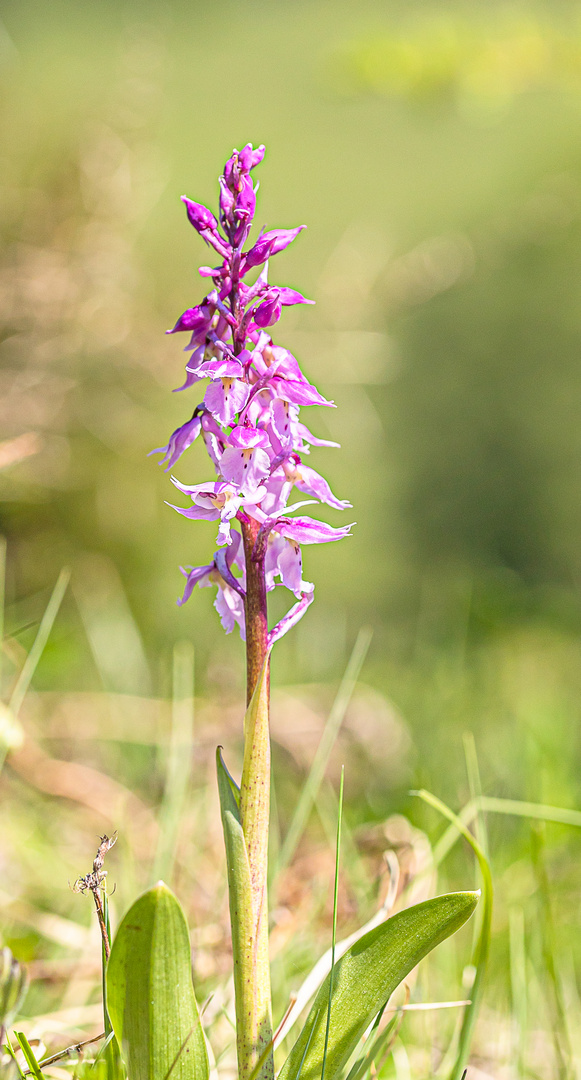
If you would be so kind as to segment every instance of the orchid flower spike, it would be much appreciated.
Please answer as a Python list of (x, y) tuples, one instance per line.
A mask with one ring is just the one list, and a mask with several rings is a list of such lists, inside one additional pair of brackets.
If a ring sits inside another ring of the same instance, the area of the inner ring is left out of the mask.
[[(294, 241), (305, 226), (264, 231), (250, 244), (249, 239), (255, 215), (257, 187), (250, 173), (264, 160), (264, 146), (254, 149), (250, 143), (230, 156), (221, 175), (218, 214), (183, 196), (189, 223), (220, 259), (217, 267), (200, 267), (201, 276), (211, 278), (212, 287), (208, 294), (180, 315), (170, 333), (189, 332), (187, 378), (180, 390), (188, 390), (204, 381), (203, 398), (190, 413), (192, 417), (174, 431), (166, 445), (153, 453), (162, 453), (161, 464), (170, 470), (201, 434), (216, 476), (211, 480), (188, 487), (172, 475), (172, 481), (191, 503), (174, 509), (189, 519), (217, 521), (219, 550), (209, 565), (183, 571), (187, 583), (180, 605), (188, 599), (196, 586), (217, 586), (216, 606), (227, 633), (237, 624), (243, 637), (246, 631), (246, 581), (255, 580), (257, 565), (264, 595), (278, 586), (286, 587), (297, 601), (278, 625), (267, 632), (271, 644), (299, 620), (313, 599), (313, 585), (302, 578), (302, 545), (340, 540), (350, 534), (351, 524), (335, 528), (313, 518), (292, 516), (299, 507), (319, 502), (341, 511), (351, 504), (336, 497), (325, 478), (303, 462), (312, 447), (338, 445), (313, 435), (299, 419), (300, 406), (317, 405), (333, 407), (305, 377), (295, 357), (285, 348), (272, 342), (271, 331), (287, 306), (313, 303), (296, 290), (268, 283), (268, 261)], [(250, 285), (245, 278), (259, 267), (259, 275)], [(294, 491), (310, 498), (291, 501)]]

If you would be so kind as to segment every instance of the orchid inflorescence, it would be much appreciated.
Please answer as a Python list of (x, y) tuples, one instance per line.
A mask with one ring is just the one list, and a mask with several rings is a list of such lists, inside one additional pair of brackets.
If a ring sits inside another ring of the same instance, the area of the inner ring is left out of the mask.
[[(348, 535), (351, 525), (336, 528), (307, 516), (296, 516), (297, 511), (316, 500), (342, 510), (351, 504), (335, 497), (326, 479), (303, 461), (312, 446), (338, 446), (333, 442), (315, 437), (298, 418), (301, 405), (333, 406), (304, 376), (295, 357), (285, 348), (274, 344), (269, 329), (280, 319), (283, 307), (312, 302), (295, 290), (268, 284), (268, 259), (286, 248), (305, 226), (262, 232), (252, 247), (243, 251), (253, 223), (257, 190), (249, 174), (264, 158), (264, 147), (248, 145), (228, 158), (220, 181), (219, 220), (205, 207), (183, 196), (190, 223), (221, 259), (217, 267), (201, 266), (200, 275), (212, 279), (213, 288), (198, 305), (186, 310), (168, 333), (188, 332), (192, 335), (185, 350), (191, 353), (181, 391), (209, 378), (204, 398), (188, 421), (172, 433), (168, 445), (158, 450), (168, 471), (201, 434), (218, 479), (188, 486), (171, 476), (176, 487), (191, 498), (193, 506), (174, 508), (186, 518), (218, 521), (218, 549), (209, 565), (182, 569), (187, 581), (180, 604), (187, 602), (195, 586), (218, 585), (215, 605), (227, 633), (237, 624), (245, 638), (246, 559), (243, 537), (233, 524), (252, 526), (252, 558), (262, 564), (267, 592), (282, 584), (296, 596), (296, 603), (267, 637), (270, 645), (299, 620), (313, 598), (314, 585), (302, 579), (301, 545), (336, 541)], [(293, 488), (311, 498), (288, 505)], [(253, 285), (243, 280), (260, 268)]]

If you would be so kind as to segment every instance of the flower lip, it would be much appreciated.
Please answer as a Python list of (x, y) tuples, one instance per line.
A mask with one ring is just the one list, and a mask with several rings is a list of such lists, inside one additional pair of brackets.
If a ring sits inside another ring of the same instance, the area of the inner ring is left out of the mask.
[(256, 447), (264, 448), (269, 446), (269, 441), (267, 433), (263, 430), (248, 426), (238, 426), (234, 427), (228, 438), (228, 442), (230, 446), (242, 449), (248, 449)]

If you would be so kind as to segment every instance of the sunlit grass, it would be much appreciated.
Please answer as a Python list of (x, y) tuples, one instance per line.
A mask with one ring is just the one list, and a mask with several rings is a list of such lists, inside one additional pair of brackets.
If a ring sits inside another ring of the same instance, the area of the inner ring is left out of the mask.
[[(5, 941), (27, 964), (32, 983), (15, 1024), (43, 1057), (91, 1036), (101, 1021), (98, 929), (87, 898), (71, 892), (67, 882), (90, 869), (97, 834), (117, 815), (122, 840), (109, 856), (108, 892), (114, 927), (136, 893), (152, 881), (163, 859), (169, 880), (184, 902), (192, 932), (195, 979), (207, 1003), (203, 1015), (221, 1076), (234, 1072), (233, 1010), (224, 862), (212, 762), (216, 741), (236, 746), (242, 701), (220, 708), (198, 695), (193, 755), (182, 751), (179, 768), (193, 771), (187, 788), (179, 778), (177, 753), (191, 695), (191, 652), (176, 653), (174, 719), (170, 702), (98, 693), (83, 695), (28, 693), (22, 711), (25, 740), (22, 749), (9, 749), (4, 774), (4, 837), (9, 869), (0, 896)], [(575, 969), (580, 941), (571, 928), (571, 898), (577, 888), (574, 857), (581, 814), (578, 810), (481, 794), (469, 753), (468, 802), (459, 808), (463, 829), (483, 814), (488, 821), (488, 850), (497, 885), (490, 960), (484, 983), (483, 1007), (476, 1024), (473, 1060), (484, 1070), (508, 1069), (507, 1076), (523, 1076), (540, 1061), (542, 1076), (552, 1075), (553, 1063), (563, 1077), (576, 1067), (578, 1041)], [(343, 826), (344, 863), (336, 903), (339, 941), (369, 920), (385, 901), (388, 911), (451, 887), (464, 887), (471, 877), (469, 861), (456, 855), (458, 833), (454, 824), (438, 839), (414, 828), (414, 801), (403, 804), (407, 816), (378, 817), (367, 810), (365, 826), (354, 791), (346, 804)], [(334, 809), (326, 820), (325, 797), (321, 788), (294, 858), (274, 882), (277, 894), (272, 937), (275, 1019), (279, 1019), (311, 966), (329, 947), (333, 911)], [(450, 1045), (467, 999), (472, 1001), (474, 970), (469, 967), (469, 934), (437, 950), (418, 981), (412, 977), (397, 1027), (397, 1039), (391, 1039), (393, 1013), (388, 1009), (380, 1045), (389, 1048), (381, 1063), (381, 1077), (400, 1076), (405, 1056), (414, 1077), (435, 1066)], [(372, 782), (378, 766), (365, 731), (350, 726), (349, 709), (356, 706), (358, 687), (337, 733), (336, 760), (345, 759), (348, 780), (354, 748), (367, 759), (366, 780)], [(277, 815), (282, 836), (288, 829), (306, 772), (296, 764)], [(147, 763), (137, 785), (127, 784), (127, 760), (149, 747)], [(558, 834), (541, 852), (534, 822), (575, 830), (569, 836)], [(325, 712), (308, 712), (315, 740), (325, 739)], [(39, 759), (31, 749), (41, 716), (47, 748)], [(310, 687), (285, 690), (304, 711)], [(497, 816), (524, 824), (499, 833), (492, 825)], [(74, 739), (73, 724), (83, 724), (84, 739)], [(68, 1071), (75, 1065), (65, 1058), (53, 1068)], [(292, 754), (293, 740), (285, 733), (286, 752)], [(119, 799), (112, 813), (111, 792)]]

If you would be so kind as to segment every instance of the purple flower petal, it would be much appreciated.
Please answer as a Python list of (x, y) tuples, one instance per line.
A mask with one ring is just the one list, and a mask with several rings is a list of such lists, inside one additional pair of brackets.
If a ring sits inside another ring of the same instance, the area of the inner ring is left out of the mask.
[(299, 405), (321, 405), (331, 407), (335, 407), (334, 402), (326, 400), (311, 384), (276, 377), (271, 380), (271, 385), (276, 394), (282, 398), (292, 403)]
[(252, 221), (254, 215), (256, 204), (256, 197), (252, 180), (249, 175), (245, 175), (242, 180), (242, 185), (236, 201), (234, 212), (235, 217), (241, 221), (248, 222)]
[(248, 142), (242, 151), (238, 152), (238, 163), (239, 167), (242, 172), (248, 173), (252, 167), (252, 144)]
[(188, 365), (186, 368), (186, 380), (180, 387), (174, 388), (173, 392), (178, 392), (189, 388), (197, 383), (200, 379), (200, 377), (196, 370)]
[(315, 446), (321, 446), (335, 448), (340, 448), (340, 444), (332, 441), (321, 439), (313, 435), (307, 427), (300, 422), (297, 422), (296, 428), (298, 433), (305, 443)]
[[(192, 342), (189, 344), (201, 344), (209, 330), (213, 316), (213, 312), (207, 305), (199, 305), (185, 311), (180, 317), (173, 328), (165, 332), (169, 335), (177, 332), (192, 331)], [(198, 341), (199, 336), (202, 335), (202, 340)]]
[(208, 508), (200, 506), (195, 506), (183, 508), (167, 502), (166, 504), (176, 510), (180, 515), (193, 520), (217, 520), (220, 515), (220, 510), (213, 508)]
[(221, 459), (220, 468), (224, 479), (235, 485), (243, 495), (249, 495), (255, 493), (269, 474), (270, 462), (268, 455), (262, 448), (239, 449), (235, 447), (226, 447)]
[(231, 252), (227, 243), (220, 235), (218, 231), (218, 224), (213, 214), (201, 204), (196, 203), (182, 195), (182, 200), (185, 204), (189, 221), (204, 240), (209, 244), (224, 258), (228, 258)]
[(265, 148), (264, 144), (260, 144), (257, 148), (252, 150), (252, 156), (250, 168), (252, 169), (262, 162), (264, 158), (265, 152)]
[(247, 449), (255, 447), (268, 447), (269, 443), (268, 437), (265, 431), (255, 427), (241, 426), (236, 426), (232, 431), (228, 438), (228, 445), (242, 449)]
[[(177, 600), (178, 606), (182, 606), (187, 602), (191, 595), (196, 584), (210, 584), (209, 579), (211, 573), (214, 569), (213, 561), (210, 565), (186, 569), (180, 567), (181, 572), (186, 578), (186, 583), (182, 597)], [(208, 581), (204, 582), (205, 577)]]
[(274, 528), (283, 535), (301, 544), (325, 543), (342, 539), (348, 536), (350, 530), (355, 523), (338, 528), (334, 528), (327, 524), (308, 517), (289, 519), (280, 519), (275, 523)]
[(231, 533), (231, 541), (230, 545), (226, 550), (220, 549), (215, 553), (214, 564), (224, 581), (240, 595), (244, 599), (245, 595), (245, 591), (240, 581), (234, 577), (230, 567), (233, 559), (232, 550), (236, 548), (235, 538), (241, 535), (235, 531)]
[(244, 256), (242, 273), (246, 273), (250, 269), (267, 261), (269, 257), (278, 253), (286, 248), (299, 234), (307, 226), (303, 225), (291, 230), (274, 230), (264, 233)]
[(235, 194), (227, 184), (224, 177), (220, 177), (220, 214), (223, 225), (231, 217), (235, 204)]
[(200, 416), (194, 415), (191, 420), (174, 431), (170, 438), (167, 446), (150, 451), (150, 454), (157, 453), (162, 453), (165, 455), (159, 463), (161, 466), (167, 464), (165, 471), (169, 470), (181, 456), (188, 447), (193, 443), (200, 433), (202, 421)]
[(299, 304), (315, 305), (315, 301), (306, 298), (296, 290), (284, 287), (278, 290), (280, 301), (283, 306), (291, 306)]
[(201, 377), (209, 377), (215, 380), (218, 378), (242, 379), (244, 374), (243, 368), (239, 361), (225, 357), (204, 362), (197, 370)]
[(254, 321), (256, 325), (262, 329), (274, 324), (280, 319), (282, 311), (282, 305), (277, 291), (261, 303), (254, 313)]
[(240, 380), (231, 378), (221, 378), (210, 383), (205, 394), (204, 403), (213, 416), (223, 425), (228, 425), (232, 424), (237, 413), (244, 409), (250, 393), (250, 388), (248, 384)]
[(245, 641), (245, 620), (244, 601), (237, 592), (230, 588), (218, 588), (214, 605), (220, 617), (222, 625), (226, 633), (231, 633), (237, 623), (239, 627), (241, 639)]
[(209, 229), (217, 231), (218, 225), (216, 218), (211, 211), (201, 204), (195, 202), (182, 195), (182, 201), (186, 207), (188, 219), (199, 234)]
[(294, 466), (290, 463), (285, 468), (288, 478), (293, 481), (298, 489), (337, 509), (346, 509), (352, 505), (347, 501), (336, 499), (327, 481), (313, 469), (299, 462)]
[(294, 626), (298, 623), (314, 599), (314, 586), (310, 583), (304, 581), (305, 590), (300, 599), (274, 628), (270, 632), (268, 636), (268, 643), (270, 647), (281, 638)]
[(275, 578), (279, 576), (283, 585), (298, 597), (302, 596), (302, 560), (300, 546), (295, 542), (279, 534), (271, 532), (268, 539), (265, 561), (265, 569), (267, 589), (272, 590), (275, 586)]

